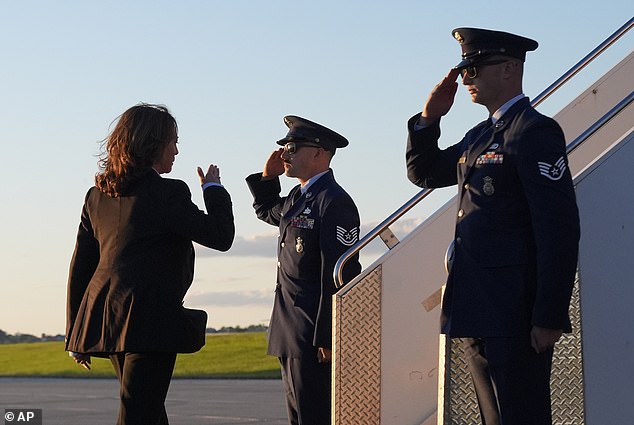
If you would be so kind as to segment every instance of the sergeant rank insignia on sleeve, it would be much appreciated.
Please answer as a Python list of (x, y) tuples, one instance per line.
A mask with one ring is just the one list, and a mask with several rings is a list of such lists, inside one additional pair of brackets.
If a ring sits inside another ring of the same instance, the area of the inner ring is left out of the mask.
[(556, 181), (560, 179), (563, 175), (566, 169), (566, 165), (563, 155), (554, 164), (550, 164), (546, 162), (538, 162), (538, 166), (540, 174), (546, 177), (551, 180)]
[(336, 228), (336, 234), (337, 240), (341, 243), (346, 246), (352, 246), (358, 239), (358, 227), (355, 227), (350, 230), (347, 230), (342, 227), (338, 226)]

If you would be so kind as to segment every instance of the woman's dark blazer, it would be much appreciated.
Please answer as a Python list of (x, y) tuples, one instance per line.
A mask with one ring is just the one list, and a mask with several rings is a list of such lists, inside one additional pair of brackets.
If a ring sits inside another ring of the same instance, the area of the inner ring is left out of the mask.
[(235, 233), (231, 200), (227, 191), (221, 186), (208, 187), (203, 191), (207, 214), (192, 203), (190, 190), (183, 181), (163, 178), (151, 170), (131, 188), (128, 195), (112, 198), (93, 187), (87, 193), (82, 211), (75, 249), (70, 265), (67, 298), (66, 350), (95, 355), (105, 355), (118, 352), (193, 352), (199, 350), (204, 344), (207, 315), (204, 311), (183, 308), (183, 299), (193, 280), (194, 264), (193, 241), (210, 248), (225, 251), (231, 247)]

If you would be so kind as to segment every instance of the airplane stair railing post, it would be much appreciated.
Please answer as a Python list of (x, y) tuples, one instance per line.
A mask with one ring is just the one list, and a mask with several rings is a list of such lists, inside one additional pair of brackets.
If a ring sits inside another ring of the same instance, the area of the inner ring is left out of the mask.
[[(435, 189), (425, 188), (413, 197), (363, 237), (340, 257), (335, 266), (333, 274), (335, 284), (337, 288), (343, 287), (343, 267), (349, 260), (377, 237), (381, 237), (390, 250), (399, 243), (388, 227), (395, 222), (429, 195)], [(533, 107), (537, 106), (596, 58), (634, 26), (634, 18), (632, 18), (609, 37), (546, 89), (530, 102)], [(632, 92), (618, 104), (601, 119), (587, 129), (584, 133), (568, 144), (568, 152), (574, 149), (602, 126), (613, 116), (628, 105), (632, 99)]]

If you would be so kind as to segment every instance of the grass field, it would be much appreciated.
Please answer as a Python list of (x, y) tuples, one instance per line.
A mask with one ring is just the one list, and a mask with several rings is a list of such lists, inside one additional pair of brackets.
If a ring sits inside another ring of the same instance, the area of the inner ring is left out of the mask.
[[(280, 378), (279, 364), (276, 358), (266, 355), (266, 342), (265, 333), (214, 334), (207, 336), (206, 345), (199, 352), (192, 354), (178, 354), (174, 374), (175, 378)], [(9, 344), (0, 344), (0, 376), (81, 377), (115, 377), (112, 365), (108, 359), (92, 358), (92, 370), (88, 371), (74, 363), (65, 351), (63, 342), (41, 342), (39, 343)]]

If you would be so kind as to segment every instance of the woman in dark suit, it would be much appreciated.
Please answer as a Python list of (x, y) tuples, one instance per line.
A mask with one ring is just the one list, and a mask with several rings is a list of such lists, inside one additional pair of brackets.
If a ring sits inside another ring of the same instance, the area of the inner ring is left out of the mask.
[(186, 184), (179, 180), (162, 178), (159, 174), (170, 173), (177, 151), (177, 123), (166, 108), (158, 105), (140, 104), (129, 109), (121, 115), (114, 129), (105, 141), (105, 154), (100, 160), (100, 173), (96, 174), (95, 185), (86, 194), (68, 281), (66, 348), (79, 364), (89, 369), (90, 356), (110, 357), (121, 386), (118, 425), (138, 425), (168, 424), (164, 403), (171, 378), (177, 353), (191, 353), (199, 350), (205, 343), (206, 312), (183, 308), (183, 299), (192, 282), (194, 267), (193, 241), (210, 248), (226, 252), (233, 242), (235, 230), (230, 196), (221, 184), (217, 166), (211, 164), (206, 172), (198, 168), (207, 214), (191, 201), (191, 194)]

